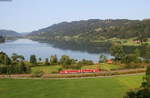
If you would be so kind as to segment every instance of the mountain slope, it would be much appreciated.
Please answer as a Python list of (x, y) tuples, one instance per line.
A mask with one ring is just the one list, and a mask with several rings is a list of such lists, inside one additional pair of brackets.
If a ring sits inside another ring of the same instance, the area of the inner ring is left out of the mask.
[(31, 32), (28, 36), (33, 37), (31, 38), (40, 37), (46, 39), (64, 39), (71, 40), (75, 39), (80, 40), (90, 40), (97, 39), (97, 40), (105, 38), (114, 38), (112, 37), (121, 38), (129, 38), (136, 37), (138, 32), (142, 33), (144, 36), (149, 37), (150, 37), (150, 20), (142, 20), (144, 21), (136, 20), (118, 19), (114, 20), (110, 19), (106, 20), (92, 19), (89, 20), (68, 22), (64, 22), (57, 24), (55, 24), (49, 27), (41, 29), (40, 30)]

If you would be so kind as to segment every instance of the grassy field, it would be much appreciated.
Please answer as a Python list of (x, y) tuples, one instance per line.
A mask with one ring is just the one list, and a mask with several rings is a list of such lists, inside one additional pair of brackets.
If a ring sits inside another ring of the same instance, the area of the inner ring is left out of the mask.
[(74, 79), (54, 80), (25, 80), (5, 79), (1, 79), (0, 82), (0, 98), (122, 98), (122, 97), (128, 89), (131, 89), (139, 87), (142, 80), (142, 75), (138, 75), (136, 76), (123, 76), (107, 78), (103, 78), (83, 79)]
[(61, 66), (40, 66), (36, 67), (32, 67), (31, 70), (33, 72), (40, 70), (41, 70), (45, 73), (48, 74), (46, 73), (50, 73), (57, 72), (60, 67), (61, 69)]
[(101, 69), (111, 71), (109, 70), (121, 68), (121, 66), (113, 64), (102, 63), (100, 64), (94, 65), (84, 66), (80, 69), (95, 69), (100, 68)]
[[(112, 64), (102, 63), (103, 64), (91, 65), (81, 67), (81, 69), (95, 69), (100, 68), (101, 69), (111, 71), (109, 70), (121, 68), (119, 65)], [(61, 69), (61, 66), (52, 66), (48, 65), (50, 66), (44, 66), (32, 67), (32, 72), (39, 70), (41, 70), (45, 72), (46, 73), (50, 73), (57, 72), (60, 67)]]

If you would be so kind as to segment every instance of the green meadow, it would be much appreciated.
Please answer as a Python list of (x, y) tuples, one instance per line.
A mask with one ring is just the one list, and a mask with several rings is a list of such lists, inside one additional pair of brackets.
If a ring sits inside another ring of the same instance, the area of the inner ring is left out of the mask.
[[(109, 71), (113, 69), (118, 69), (122, 67), (120, 65), (110, 64), (104, 63), (100, 63), (102, 64), (90, 65), (86, 66), (82, 66), (81, 69), (95, 69), (100, 68), (100, 69)], [(59, 69), (62, 68), (61, 66), (57, 65), (53, 66), (40, 66), (32, 67), (31, 70), (33, 72), (40, 70), (47, 74), (55, 72), (58, 72)], [(67, 70), (69, 69), (65, 69), (63, 70)]]
[(138, 88), (139, 87), (142, 80), (143, 75), (137, 75), (135, 76), (126, 76), (106, 77), (100, 78), (80, 79), (61, 79), (37, 80), (30, 80), (24, 79), (26, 80), (16, 79), (0, 79), (0, 98), (122, 98), (126, 91), (127, 91), (130, 89)]

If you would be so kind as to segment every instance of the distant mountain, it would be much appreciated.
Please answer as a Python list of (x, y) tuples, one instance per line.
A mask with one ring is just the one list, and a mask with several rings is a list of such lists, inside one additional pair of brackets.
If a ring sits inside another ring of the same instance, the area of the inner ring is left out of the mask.
[(21, 35), (21, 34), (11, 30), (0, 30), (0, 36), (7, 37), (20, 37)]
[(24, 32), (20, 33), (22, 36), (26, 36), (30, 33), (28, 32)]
[(103, 20), (95, 19), (91, 19), (89, 20), (85, 20), (69, 22), (64, 22), (57, 24), (55, 24), (46, 28), (40, 29), (41, 30), (31, 32), (28, 36), (31, 38), (37, 38), (53, 40), (87, 40), (85, 41), (94, 40), (101, 40), (110, 38), (114, 38), (114, 37), (123, 39), (136, 37), (137, 35), (137, 33), (141, 33), (146, 37), (150, 37), (150, 21), (149, 19), (143, 20), (137, 20), (119, 19), (114, 20), (112, 19)]

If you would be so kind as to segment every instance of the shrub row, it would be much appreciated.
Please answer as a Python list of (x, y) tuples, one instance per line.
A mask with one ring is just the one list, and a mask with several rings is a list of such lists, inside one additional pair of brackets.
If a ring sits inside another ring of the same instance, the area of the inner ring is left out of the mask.
[[(74, 74), (44, 74), (43, 72), (39, 71), (32, 74), (25, 74), (19, 75), (21, 74), (15, 75), (11, 75), (12, 79), (14, 77), (33, 77), (31, 78), (35, 77), (50, 78), (78, 78), (87, 77), (91, 77), (106, 76), (120, 75), (131, 74), (144, 73), (146, 69), (142, 68), (140, 69), (134, 69), (124, 70), (110, 71), (105, 71), (97, 73), (88, 73)], [(6, 76), (7, 78), (7, 75), (1, 75), (0, 77), (4, 78)]]
[(97, 73), (89, 73), (75, 74), (54, 74), (44, 75), (43, 78), (75, 78), (90, 77), (105, 76), (121, 75), (130, 74), (142, 73), (145, 72), (145, 69), (133, 69), (135, 70), (131, 69), (133, 70), (127, 70), (113, 71), (108, 72), (108, 71)]

